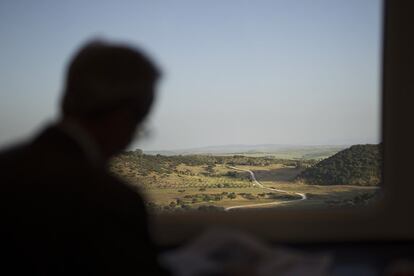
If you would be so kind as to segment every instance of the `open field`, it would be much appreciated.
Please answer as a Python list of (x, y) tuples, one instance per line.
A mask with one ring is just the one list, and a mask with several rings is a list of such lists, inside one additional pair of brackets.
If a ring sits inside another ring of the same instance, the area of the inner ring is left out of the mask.
[(282, 145), (274, 145), (270, 144), (268, 145), (237, 145), (217, 146), (169, 151), (147, 151), (146, 153), (155, 155), (158, 154), (171, 156), (178, 155), (205, 155), (226, 156), (241, 155), (249, 157), (269, 157), (279, 159), (300, 160), (323, 159), (333, 155), (349, 146), (344, 145), (340, 146), (304, 146)]
[[(159, 211), (206, 210), (219, 210), (235, 206), (250, 205), (260, 204), (259, 208), (297, 208), (301, 207), (310, 208), (324, 208), (336, 206), (344, 206), (367, 205), (378, 191), (377, 187), (371, 187), (340, 185), (308, 185), (295, 180), (296, 176), (304, 169), (293, 162), (275, 160), (263, 162), (261, 157), (259, 162), (249, 162), (253, 165), (248, 165), (232, 160), (218, 164), (209, 162), (205, 165), (199, 163), (193, 164), (163, 161), (165, 169), (156, 171), (148, 170), (145, 174), (139, 171), (133, 162), (119, 161), (111, 166), (112, 171), (123, 178), (144, 195), (150, 210)], [(249, 171), (253, 173), (262, 186), (255, 185)], [(295, 193), (301, 193), (306, 196), (306, 200), (300, 200)], [(231, 169), (229, 163), (241, 170)], [(278, 192), (273, 189), (283, 190), (285, 192)]]
[[(335, 148), (333, 149), (329, 149), (324, 151), (302, 150), (292, 151), (294, 150), (289, 150), (271, 153), (259, 152), (241, 152), (237, 154), (249, 157), (270, 157), (278, 159), (299, 160), (304, 160), (302, 159), (309, 160), (320, 159), (324, 159), (334, 154), (340, 150)], [(231, 156), (234, 154), (223, 154), (223, 156)]]

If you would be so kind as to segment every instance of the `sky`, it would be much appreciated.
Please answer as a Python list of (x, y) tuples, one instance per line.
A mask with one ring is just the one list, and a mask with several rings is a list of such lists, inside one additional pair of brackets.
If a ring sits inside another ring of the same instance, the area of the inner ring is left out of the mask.
[(59, 104), (66, 65), (77, 48), (90, 39), (101, 38), (131, 43), (150, 55), (164, 74), (158, 86), (157, 102), (143, 128), (146, 134), (132, 144), (131, 148), (142, 148), (148, 150), (168, 150), (232, 144), (341, 145), (380, 142), (381, 8), (381, 0), (221, 0), (73, 1), (39, 0), (35, 1), (1, 0), (0, 8), (0, 147), (26, 139), (57, 118), (59, 113)]

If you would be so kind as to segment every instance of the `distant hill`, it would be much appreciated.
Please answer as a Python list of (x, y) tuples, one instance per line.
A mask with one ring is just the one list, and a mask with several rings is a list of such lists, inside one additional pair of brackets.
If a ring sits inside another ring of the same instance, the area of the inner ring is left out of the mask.
[(213, 146), (197, 148), (165, 151), (143, 151), (147, 154), (152, 155), (157, 155), (157, 154), (169, 156), (176, 155), (242, 155), (254, 157), (273, 156), (271, 157), (282, 159), (324, 159), (344, 149), (349, 146), (333, 145), (318, 145), (314, 146), (304, 145), (289, 145), (267, 144), (263, 144), (259, 145), (233, 145)]
[(347, 149), (343, 150), (328, 158), (321, 161), (312, 167), (305, 169), (296, 179), (310, 184), (325, 185), (375, 185), (379, 184), (381, 175), (381, 162), (380, 145), (371, 145), (354, 145)]

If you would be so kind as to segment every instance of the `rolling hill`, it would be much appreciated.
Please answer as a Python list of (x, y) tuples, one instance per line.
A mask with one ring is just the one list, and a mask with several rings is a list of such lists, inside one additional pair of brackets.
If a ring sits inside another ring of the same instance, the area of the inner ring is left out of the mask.
[(321, 161), (315, 165), (303, 171), (297, 178), (297, 180), (310, 184), (325, 185), (359, 185), (370, 186), (379, 184), (381, 176), (381, 162), (380, 145), (368, 145), (354, 145), (347, 149), (343, 150), (328, 158)]

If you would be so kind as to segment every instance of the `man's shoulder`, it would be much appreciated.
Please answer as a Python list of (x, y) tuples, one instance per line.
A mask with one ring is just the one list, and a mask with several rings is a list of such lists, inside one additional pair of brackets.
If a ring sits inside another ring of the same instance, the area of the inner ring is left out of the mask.
[(110, 173), (105, 167), (97, 167), (90, 163), (76, 143), (55, 128), (51, 127), (42, 131), (33, 139), (0, 150), (0, 179), (7, 181), (7, 186), (2, 185), (1, 189), (21, 191), (23, 187), (43, 195), (45, 190), (49, 194), (75, 196), (82, 194), (96, 200), (107, 201), (105, 202), (95, 202), (104, 205), (117, 204), (119, 202), (120, 206), (128, 204), (141, 204), (142, 198), (123, 181)]
[(65, 138), (63, 134), (59, 133), (56, 127), (50, 126), (40, 131), (38, 134), (23, 141), (16, 143), (10, 145), (0, 149), (0, 162), (4, 163), (4, 164), (8, 163), (19, 162), (23, 161), (27, 159), (43, 159), (48, 157), (48, 154), (55, 154), (64, 153), (64, 151), (73, 150), (73, 146), (70, 143), (69, 139)]
[(11, 170), (13, 170), (19, 167), (21, 163), (25, 161), (27, 162), (29, 158), (30, 152), (30, 142), (20, 142), (7, 147), (2, 149), (0, 149), (0, 172), (4, 173), (6, 172), (11, 173)]

